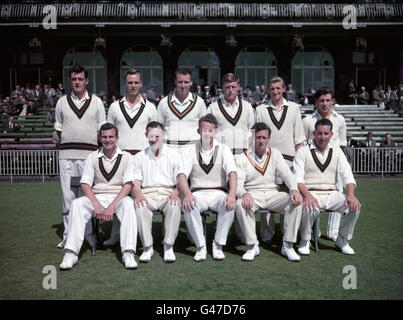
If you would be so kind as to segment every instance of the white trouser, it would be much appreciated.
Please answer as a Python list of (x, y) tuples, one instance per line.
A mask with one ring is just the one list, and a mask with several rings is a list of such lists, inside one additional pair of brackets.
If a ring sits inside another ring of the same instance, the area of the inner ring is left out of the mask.
[[(327, 236), (333, 239), (337, 239), (340, 223), (341, 216), (339, 212), (329, 212), (328, 217), (327, 232)], [(341, 192), (343, 192), (343, 184), (340, 175), (338, 175), (338, 177), (336, 185), (336, 189)]]
[[(70, 215), (70, 220), (65, 247), (65, 248), (79, 254), (83, 242), (85, 231), (85, 225), (90, 221), (94, 214), (94, 209), (90, 200), (85, 195), (73, 201), (71, 206)], [(120, 234), (120, 243), (122, 252), (129, 250), (136, 251), (137, 231), (137, 225), (136, 216), (133, 204), (133, 201), (128, 195), (118, 202), (115, 208), (115, 214), (121, 223)], [(106, 209), (112, 201), (116, 198), (117, 194), (95, 194), (96, 197), (104, 209)]]
[(168, 245), (173, 245), (178, 234), (181, 218), (181, 209), (180, 204), (175, 204), (173, 205), (169, 204), (167, 197), (175, 189), (171, 188), (153, 187), (151, 188), (146, 188), (142, 189), (142, 193), (147, 200), (148, 204), (139, 208), (135, 208), (137, 217), (139, 235), (143, 246), (145, 248), (153, 245), (152, 228), (153, 210), (162, 210), (164, 215), (164, 243)]
[(284, 230), (283, 241), (296, 243), (298, 231), (300, 226), (302, 209), (301, 205), (295, 207), (292, 203), (289, 193), (274, 191), (255, 191), (250, 193), (254, 200), (254, 205), (250, 210), (246, 210), (242, 205), (242, 199), (238, 199), (236, 209), (236, 214), (238, 219), (247, 245), (254, 245), (257, 241), (255, 212), (260, 209), (267, 209), (271, 211), (281, 213), (284, 217)]
[[(319, 204), (319, 208), (323, 210), (328, 210), (340, 213), (341, 218), (339, 227), (338, 234), (344, 237), (345, 239), (350, 240), (353, 234), (355, 225), (358, 219), (360, 211), (354, 212), (350, 212), (344, 204), (346, 197), (344, 194), (338, 191), (325, 192), (321, 192), (311, 191), (312, 196), (318, 200)], [(301, 240), (311, 240), (311, 233), (313, 224), (316, 218), (321, 212), (316, 211), (312, 213), (303, 212), (301, 222)]]
[[(66, 239), (69, 222), (69, 213), (72, 203), (78, 196), (78, 190), (70, 188), (71, 177), (77, 176), (81, 177), (85, 164), (85, 160), (75, 160), (59, 159), (59, 165), (60, 179), (62, 195), (62, 212), (64, 228), (63, 235), (63, 241)], [(86, 227), (86, 234), (92, 234), (92, 225), (90, 222)]]
[(193, 193), (193, 196), (197, 199), (194, 207), (191, 211), (184, 210), (184, 216), (190, 235), (197, 247), (201, 247), (205, 245), (206, 241), (203, 229), (202, 217), (200, 213), (209, 209), (218, 212), (217, 216), (216, 231), (214, 239), (218, 244), (222, 245), (226, 244), (228, 234), (234, 219), (234, 209), (229, 211), (225, 210), (225, 204), (224, 200), (227, 196), (226, 192), (219, 190), (201, 190)]

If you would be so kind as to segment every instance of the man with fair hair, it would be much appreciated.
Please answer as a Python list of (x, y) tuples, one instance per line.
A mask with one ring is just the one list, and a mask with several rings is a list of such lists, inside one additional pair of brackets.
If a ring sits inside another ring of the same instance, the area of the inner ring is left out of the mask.
[[(308, 145), (312, 143), (314, 137), (313, 133), (315, 129), (315, 124), (320, 118), (328, 119), (332, 122), (333, 128), (332, 133), (333, 131), (332, 137), (329, 142), (329, 145), (333, 147), (340, 147), (343, 149), (347, 146), (346, 129), (346, 123), (343, 116), (335, 111), (332, 107), (334, 104), (334, 99), (332, 91), (329, 88), (323, 87), (316, 91), (314, 96), (316, 109), (312, 114), (307, 116), (303, 120), (303, 124)], [(340, 221), (340, 214), (337, 212), (330, 212), (328, 218), (327, 234), (334, 242), (337, 238)], [(343, 186), (342, 185), (338, 185), (338, 189), (342, 192)]]
[[(89, 82), (88, 75), (88, 71), (79, 65), (74, 65), (70, 71), (70, 77), (72, 89), (71, 93), (64, 95), (57, 101), (55, 113), (55, 122), (54, 127), (60, 139), (59, 164), (60, 178), (63, 202), (62, 213), (64, 226), (63, 241), (58, 244), (58, 248), (63, 248), (65, 243), (69, 221), (69, 213), (72, 201), (76, 198), (75, 192), (70, 189), (70, 181), (72, 176), (81, 176), (83, 171), (85, 160), (91, 152), (98, 149), (98, 135), (100, 127), (106, 121), (105, 110), (101, 99), (94, 94), (88, 93), (86, 88)], [(88, 224), (87, 234), (91, 234), (91, 223)]]
[(150, 146), (134, 156), (134, 183), (132, 193), (135, 197), (134, 202), (138, 224), (138, 231), (143, 247), (143, 252), (140, 258), (140, 262), (149, 262), (154, 253), (152, 231), (153, 210), (161, 210), (164, 215), (164, 261), (168, 263), (176, 261), (173, 246), (177, 236), (181, 219), (181, 211), (179, 193), (176, 188), (177, 182), (177, 176), (183, 172), (181, 165), (182, 164), (180, 154), (172, 148), (168, 148), (163, 142), (165, 138), (165, 130), (163, 124), (153, 121), (146, 126), (146, 136)]
[[(298, 150), (294, 160), (294, 168), (299, 190), (303, 197), (303, 211), (301, 223), (301, 239), (298, 251), (301, 255), (310, 255), (309, 242), (311, 235), (311, 228), (315, 219), (320, 213), (321, 209), (339, 212), (341, 215), (340, 224), (338, 232), (338, 236), (335, 242), (336, 246), (345, 254), (353, 255), (354, 251), (350, 246), (348, 242), (352, 237), (355, 225), (359, 216), (361, 204), (355, 195), (355, 191), (356, 183), (350, 166), (347, 161), (346, 157), (340, 147), (333, 147), (329, 145), (330, 140), (332, 137), (332, 122), (324, 118), (317, 121), (315, 125), (314, 136), (312, 144), (304, 146)], [(338, 176), (340, 176), (343, 184), (347, 192), (347, 196), (337, 190), (336, 185)]]
[(190, 92), (190, 87), (193, 85), (191, 71), (185, 68), (180, 68), (175, 71), (175, 90), (159, 102), (157, 110), (157, 119), (166, 129), (166, 135), (165, 142), (171, 146), (180, 149), (184, 149), (180, 147), (196, 143), (198, 139), (197, 133), (195, 130), (199, 119), (206, 114), (206, 105), (202, 98)]
[(114, 213), (121, 222), (121, 243), (122, 259), (127, 269), (137, 269), (137, 264), (133, 256), (136, 250), (137, 232), (136, 217), (132, 201), (129, 195), (132, 187), (133, 175), (133, 160), (130, 154), (117, 147), (118, 138), (118, 129), (110, 123), (106, 123), (100, 128), (102, 148), (93, 152), (88, 156), (80, 183), (84, 196), (74, 200), (71, 205), (70, 218), (66, 241), (64, 258), (60, 266), (60, 270), (70, 270), (78, 261), (78, 256), (84, 238), (85, 226), (93, 217), (105, 221), (112, 221)]
[(230, 147), (233, 154), (239, 154), (248, 148), (248, 141), (250, 130), (254, 123), (254, 113), (251, 104), (238, 96), (239, 87), (240, 87), (239, 79), (234, 73), (227, 73), (222, 79), (222, 84), (223, 96), (209, 106), (206, 112), (213, 114), (216, 118), (218, 122), (217, 134), (216, 138), (218, 142), (224, 143)]
[[(112, 103), (109, 109), (108, 116), (108, 122), (112, 123), (118, 128), (120, 135), (118, 146), (123, 150), (128, 152), (133, 155), (139, 152), (148, 146), (148, 142), (144, 134), (146, 127), (148, 123), (157, 119), (157, 113), (155, 105), (141, 96), (142, 80), (140, 71), (136, 69), (129, 69), (124, 76), (126, 91), (126, 96), (120, 100)], [(109, 246), (113, 245), (119, 240), (119, 236), (117, 232), (119, 228), (117, 220), (114, 220), (112, 226), (111, 237), (103, 242), (105, 246)]]
[[(197, 249), (194, 260), (198, 262), (206, 259), (207, 252), (205, 235), (203, 233), (203, 228), (202, 219), (200, 213), (208, 209), (218, 212), (216, 231), (212, 246), (213, 258), (217, 260), (223, 260), (225, 256), (221, 248), (226, 244), (228, 233), (233, 222), (236, 200), (235, 196), (237, 179), (236, 168), (233, 156), (228, 146), (218, 142), (214, 138), (216, 134), (218, 123), (216, 118), (212, 114), (208, 114), (199, 120), (198, 130), (197, 131), (200, 136), (200, 142), (192, 146), (188, 155), (184, 160), (185, 173), (178, 176), (179, 188), (184, 195), (183, 204), (184, 214), (187, 227), (191, 237), (196, 245)], [(227, 182), (229, 182), (229, 191), (227, 188)], [(189, 179), (191, 189), (189, 188), (188, 179)]]
[[(299, 105), (293, 102), (286, 100), (283, 96), (285, 92), (286, 88), (284, 80), (277, 76), (270, 79), (268, 88), (270, 99), (267, 103), (259, 105), (256, 109), (256, 122), (265, 122), (271, 130), (271, 138), (268, 146), (276, 149), (280, 151), (291, 169), (296, 150), (303, 145), (305, 141), (305, 137)], [(271, 241), (274, 234), (274, 216), (269, 214), (261, 216), (261, 234), (263, 241)], [(282, 184), (281, 179), (277, 183)]]
[[(296, 181), (291, 171), (280, 153), (277, 149), (268, 147), (270, 139), (270, 128), (264, 123), (260, 122), (255, 124), (252, 128), (253, 132), (252, 143), (251, 147), (236, 159), (238, 177), (236, 214), (249, 249), (242, 257), (243, 261), (252, 261), (259, 254), (259, 250), (256, 232), (255, 212), (260, 209), (266, 209), (276, 211), (284, 215), (284, 229), (283, 242), (281, 253), (291, 261), (299, 261), (300, 257), (296, 253), (292, 245), (296, 242), (301, 219), (301, 205), (302, 199), (299, 193)], [(291, 193), (279, 192), (275, 181), (277, 176), (281, 177), (285, 182)]]

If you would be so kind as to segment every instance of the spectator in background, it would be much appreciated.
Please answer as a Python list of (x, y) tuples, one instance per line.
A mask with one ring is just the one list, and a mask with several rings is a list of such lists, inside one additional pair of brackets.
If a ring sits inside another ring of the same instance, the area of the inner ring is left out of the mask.
[(43, 107), (44, 93), (42, 89), (40, 84), (36, 84), (34, 89), (33, 92), (33, 100), (37, 105), (39, 107)]
[(295, 90), (293, 89), (292, 84), (288, 84), (287, 86), (287, 90), (285, 92), (285, 98), (289, 101), (295, 102), (298, 103), (298, 100), (297, 95)]
[(381, 85), (377, 85), (373, 91), (372, 92), (372, 99), (373, 103), (378, 105), (378, 107), (383, 108), (385, 107), (384, 103), (385, 97), (385, 95)]
[(265, 85), (261, 85), (260, 88), (263, 98), (262, 96), (262, 103), (266, 103), (269, 99), (270, 97), (266, 89)]
[(155, 105), (158, 105), (158, 96), (156, 88), (156, 84), (154, 83), (152, 83), (151, 86), (152, 87), (148, 89), (146, 93), (147, 93), (147, 97), (149, 101)]
[(197, 85), (196, 87), (197, 91), (196, 89), (196, 95), (202, 98), (203, 98), (204, 93), (203, 92), (200, 85)]
[(205, 100), (211, 97), (210, 88), (210, 87), (206, 85), (204, 88), (205, 92), (204, 91), (204, 95), (203, 97)]
[(385, 93), (386, 102), (385, 105), (385, 110), (390, 110), (388, 109), (395, 110), (396, 110), (396, 106), (398, 105), (398, 96), (395, 90), (392, 90), (391, 86), (389, 85), (387, 86), (387, 90)]
[(349, 103), (353, 104), (357, 104), (357, 93), (353, 80), (350, 80), (347, 89), (347, 99)]
[(372, 172), (376, 170), (377, 160), (376, 162), (377, 154), (376, 147), (376, 143), (373, 139), (373, 133), (369, 131), (367, 134), (367, 137), (365, 141), (361, 143), (362, 148), (361, 150), (362, 156), (363, 154), (364, 160), (363, 169)]
[(14, 121), (14, 116), (9, 116), (9, 117), (8, 121), (3, 124), (3, 133), (10, 133), (19, 131), (20, 127), (21, 129), (20, 125), (16, 124)]
[(44, 106), (48, 108), (55, 107), (57, 99), (56, 96), (56, 91), (49, 85), (45, 85), (44, 88), (45, 88), (44, 93)]
[(347, 145), (345, 149), (344, 150), (348, 161), (351, 167), (353, 167), (353, 163), (354, 157), (353, 152), (354, 154), (353, 148), (359, 147), (359, 145), (358, 141), (352, 138), (352, 134), (353, 133), (349, 132), (347, 134)]
[[(388, 149), (382, 154), (384, 155), (383, 160), (383, 167), (385, 171), (394, 171), (395, 167), (395, 158), (396, 150), (394, 149)], [(392, 140), (392, 136), (390, 133), (386, 133), (384, 139), (381, 143), (381, 147), (384, 148), (394, 148), (398, 147), (396, 142)]]
[(65, 88), (64, 90), (63, 85), (62, 83), (58, 83), (58, 86), (56, 90), (58, 93), (59, 95), (59, 92), (61, 97), (64, 93), (65, 95)]
[(50, 111), (47, 114), (45, 125), (50, 126), (52, 126), (55, 122), (56, 121), (55, 116), (55, 109), (53, 106), (51, 109), (50, 107)]
[(369, 102), (369, 94), (364, 86), (362, 86), (361, 89), (361, 91), (358, 97), (358, 100), (359, 104), (363, 105), (367, 105)]
[(27, 109), (27, 114), (28, 116), (32, 116), (36, 114), (37, 109), (37, 105), (36, 104), (33, 100), (29, 100), (28, 102)]
[(15, 87), (15, 90), (12, 91), (10, 95), (12, 102), (14, 103), (15, 100), (19, 99), (20, 96), (23, 96), (23, 92), (20, 86), (20, 85), (17, 84)]
[(255, 91), (253, 91), (252, 95), (253, 99), (256, 104), (260, 104), (261, 103), (263, 99), (263, 95), (260, 90), (260, 88), (257, 84), (255, 87)]
[(105, 95), (103, 95), (101, 99), (103, 104), (105, 108), (108, 108), (109, 106), (107, 99), (107, 96)]

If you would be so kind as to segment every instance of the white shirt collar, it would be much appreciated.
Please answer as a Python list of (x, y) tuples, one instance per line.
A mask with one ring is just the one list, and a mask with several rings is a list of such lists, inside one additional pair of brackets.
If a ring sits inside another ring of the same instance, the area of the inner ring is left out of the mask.
[(71, 97), (76, 100), (83, 101), (83, 100), (87, 100), (89, 99), (89, 95), (87, 90), (86, 90), (84, 98), (80, 100), (74, 93), (75, 92), (71, 91)]
[(117, 146), (116, 152), (112, 158), (113, 159), (109, 159), (108, 156), (107, 158), (103, 151), (103, 147), (101, 147), (98, 152), (97, 157), (98, 158), (104, 157), (106, 159), (110, 161), (114, 160), (119, 154), (123, 154), (123, 151), (118, 147)]
[(179, 104), (183, 104), (188, 102), (189, 101), (193, 101), (193, 95), (190, 91), (188, 95), (183, 102), (180, 102), (176, 95), (176, 91), (174, 91), (172, 96), (172, 100), (176, 103)]

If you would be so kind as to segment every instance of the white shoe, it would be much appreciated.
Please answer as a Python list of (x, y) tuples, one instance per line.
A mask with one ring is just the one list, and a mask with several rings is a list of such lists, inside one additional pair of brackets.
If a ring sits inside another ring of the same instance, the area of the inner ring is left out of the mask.
[(154, 253), (153, 246), (150, 246), (146, 248), (145, 247), (144, 251), (140, 257), (139, 261), (141, 262), (145, 262), (146, 263), (150, 261)]
[(66, 241), (64, 238), (63, 241), (60, 242), (57, 246), (57, 248), (62, 249), (64, 248)]
[(309, 255), (310, 253), (310, 244), (308, 240), (300, 240), (299, 246), (298, 249), (298, 253), (302, 255)]
[(164, 242), (164, 262), (169, 263), (177, 261), (173, 250), (173, 246), (171, 245), (166, 245)]
[(246, 252), (242, 257), (242, 260), (245, 261), (253, 261), (256, 255), (257, 257), (260, 253), (259, 244), (258, 240), (254, 245), (250, 245), (249, 244), (248, 249)]
[(197, 248), (197, 251), (194, 257), (194, 259), (197, 263), (198, 262), (206, 260), (207, 253), (206, 246), (205, 244), (204, 246)]
[(62, 270), (70, 270), (78, 261), (78, 257), (75, 253), (66, 250), (62, 262), (59, 267), (61, 271)]
[(128, 269), (137, 269), (138, 265), (134, 258), (134, 254), (133, 251), (125, 251), (123, 254), (122, 259), (125, 265), (125, 268)]
[(222, 250), (222, 245), (217, 244), (215, 241), (216, 240), (213, 240), (212, 251), (213, 255), (213, 259), (217, 260), (221, 260), (225, 259), (225, 256)]
[(281, 249), (281, 254), (285, 256), (286, 256), (289, 261), (296, 262), (300, 261), (300, 257), (295, 251), (291, 243), (283, 241), (283, 245)]
[(119, 238), (112, 237), (108, 239), (103, 242), (103, 246), (113, 246), (119, 242)]
[(352, 249), (348, 243), (348, 242), (345, 238), (340, 235), (339, 235), (335, 243), (336, 247), (338, 247), (342, 252), (343, 253), (349, 255), (354, 255), (355, 253), (353, 249)]

